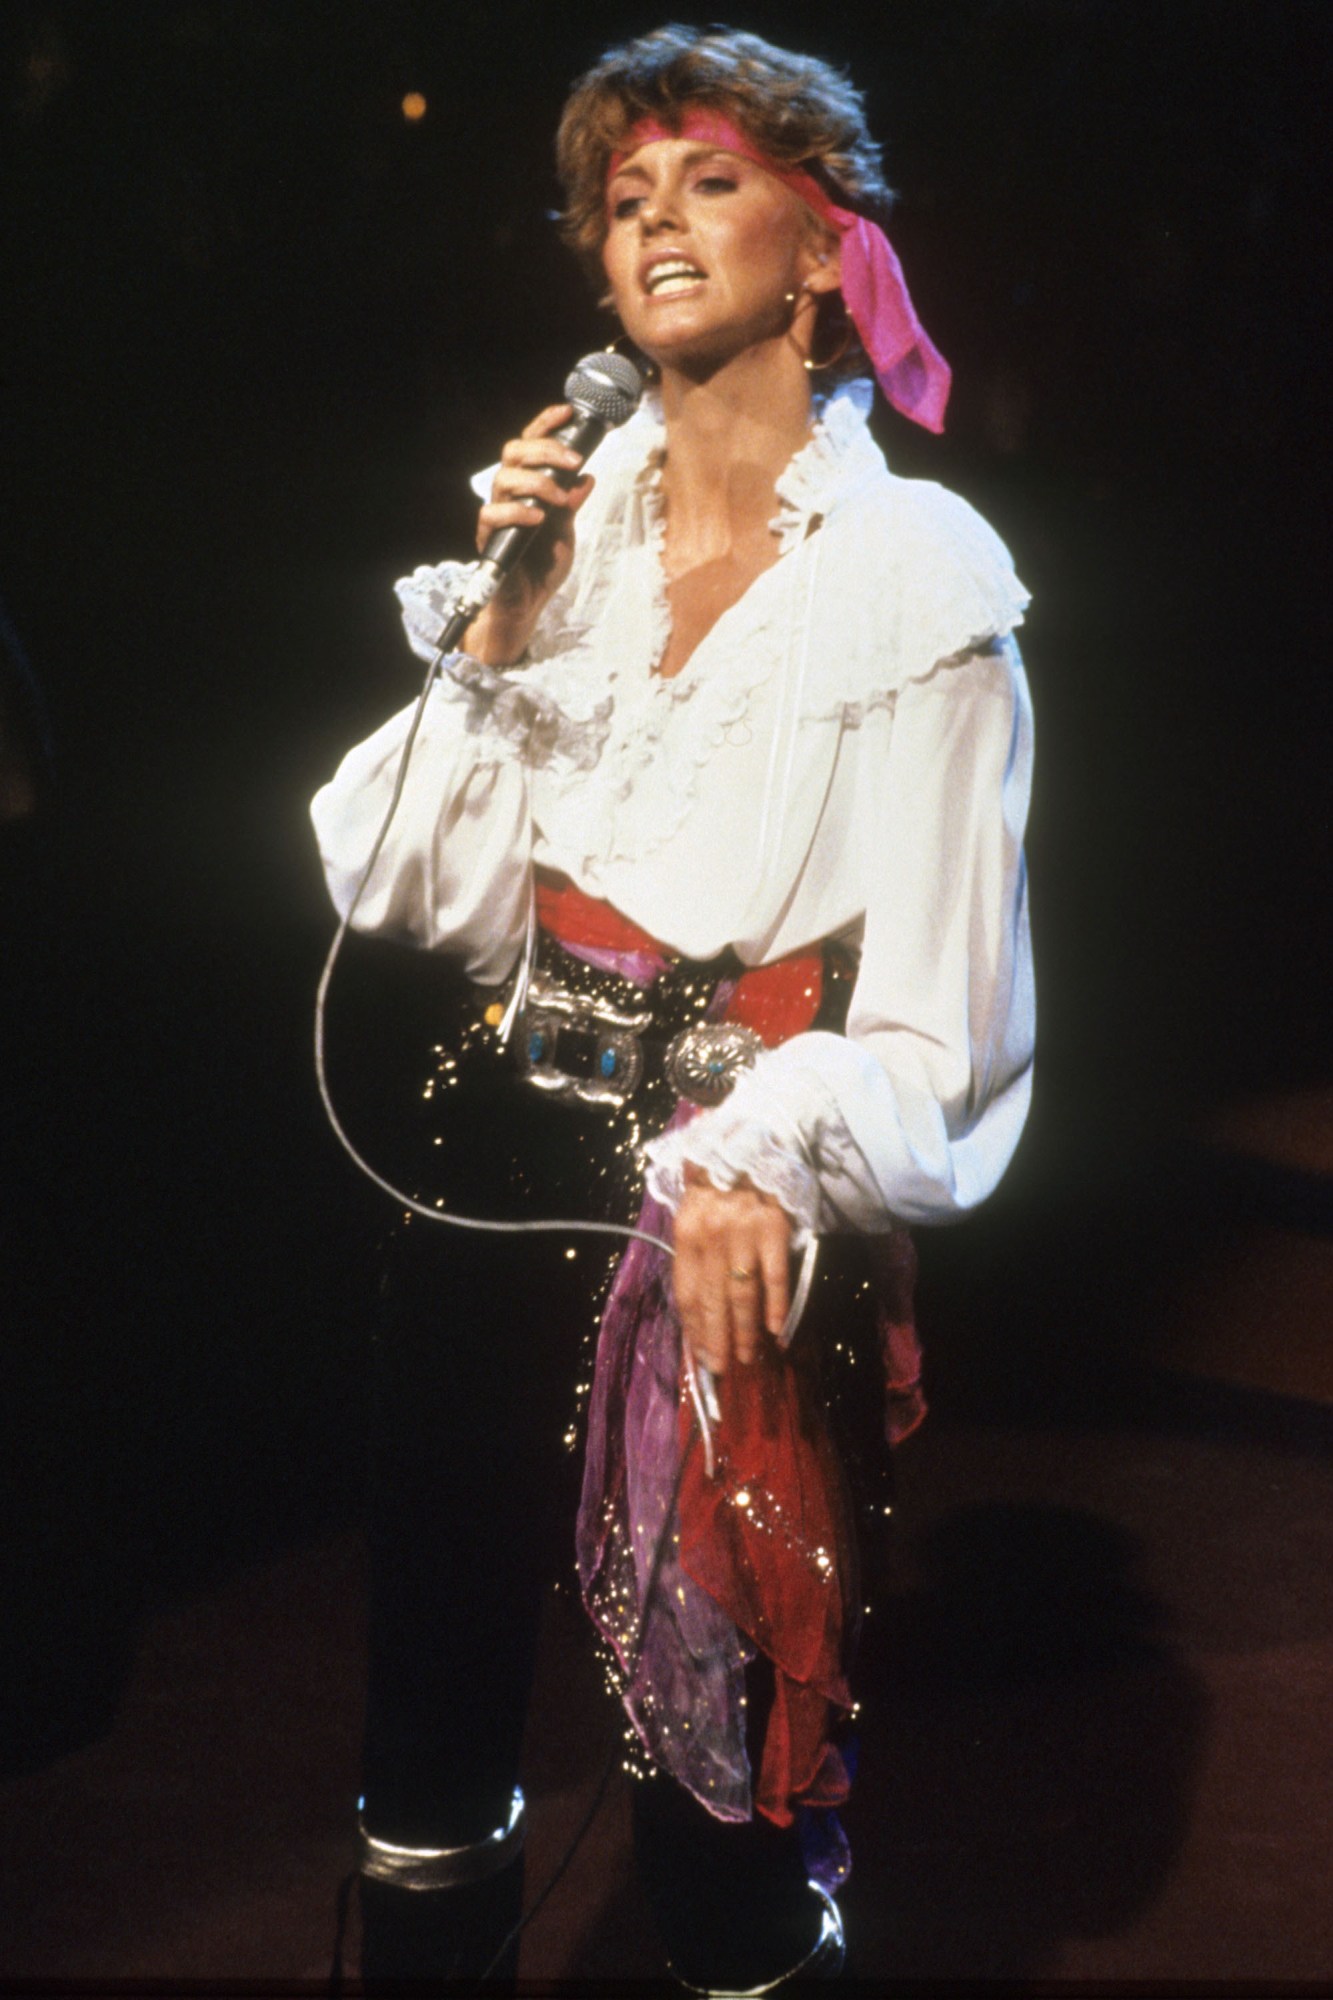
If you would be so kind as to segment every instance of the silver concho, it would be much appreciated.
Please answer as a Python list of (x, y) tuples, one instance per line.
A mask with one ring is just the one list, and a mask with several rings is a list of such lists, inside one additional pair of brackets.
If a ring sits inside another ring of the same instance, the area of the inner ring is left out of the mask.
[(701, 1106), (712, 1106), (722, 1101), (731, 1090), (741, 1070), (752, 1065), (763, 1048), (762, 1038), (752, 1028), (724, 1023), (692, 1025), (675, 1037), (667, 1047), (664, 1060), (665, 1078), (677, 1095)]
[[(624, 1011), (597, 997), (571, 993), (543, 973), (534, 973), (516, 1037), (519, 1058), (528, 1082), (557, 1098), (618, 1109), (630, 1098), (642, 1080), (645, 1062), (639, 1037), (653, 1020), (650, 1011)], [(593, 1039), (594, 1077), (578, 1077), (559, 1067), (560, 1043), (566, 1033)]]

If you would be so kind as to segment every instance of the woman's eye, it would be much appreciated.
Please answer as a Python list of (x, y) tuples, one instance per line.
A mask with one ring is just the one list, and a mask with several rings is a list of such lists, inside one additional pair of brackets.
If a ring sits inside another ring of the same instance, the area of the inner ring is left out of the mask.
[(696, 190), (708, 193), (724, 193), (734, 191), (737, 185), (736, 179), (722, 174), (712, 174), (701, 177), (695, 184)]
[(616, 220), (630, 219), (637, 211), (642, 202), (642, 196), (623, 196), (614, 202), (612, 208), (612, 217)]

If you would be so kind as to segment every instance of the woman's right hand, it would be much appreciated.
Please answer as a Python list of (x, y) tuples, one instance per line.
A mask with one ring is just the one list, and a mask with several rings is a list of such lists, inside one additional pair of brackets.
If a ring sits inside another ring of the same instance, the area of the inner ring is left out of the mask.
[(583, 457), (552, 434), (573, 416), (572, 405), (562, 404), (546, 408), (503, 449), (490, 500), (479, 510), (476, 545), (480, 553), (493, 531), (545, 521), (544, 529), (529, 545), (520, 563), (506, 576), (494, 598), (469, 629), (464, 642), (467, 652), (490, 666), (507, 666), (522, 656), (542, 608), (568, 576), (574, 553), (574, 518), (592, 490), (594, 479), (584, 476), (568, 489), (555, 481), (554, 471), (577, 472)]

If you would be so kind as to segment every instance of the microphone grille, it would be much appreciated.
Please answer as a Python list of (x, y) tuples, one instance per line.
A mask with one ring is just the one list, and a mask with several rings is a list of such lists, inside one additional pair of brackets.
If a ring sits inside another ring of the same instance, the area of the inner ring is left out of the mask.
[(636, 408), (643, 392), (644, 380), (638, 368), (626, 357), (614, 351), (591, 354), (579, 361), (565, 382), (565, 396), (569, 402), (596, 415), (610, 428), (626, 421)]

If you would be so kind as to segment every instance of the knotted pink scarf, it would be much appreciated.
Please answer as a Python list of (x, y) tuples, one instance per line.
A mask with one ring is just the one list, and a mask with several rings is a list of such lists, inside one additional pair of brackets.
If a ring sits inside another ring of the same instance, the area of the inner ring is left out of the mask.
[(675, 130), (654, 118), (644, 118), (631, 129), (623, 148), (611, 156), (609, 177), (641, 146), (659, 139), (694, 138), (752, 161), (796, 194), (841, 237), (841, 286), (845, 304), (887, 399), (906, 417), (937, 433), (942, 431), (952, 372), (925, 332), (916, 316), (897, 255), (880, 227), (867, 218), (834, 204), (812, 176), (799, 168), (784, 167), (762, 152), (736, 125), (719, 113), (699, 107), (687, 112)]

